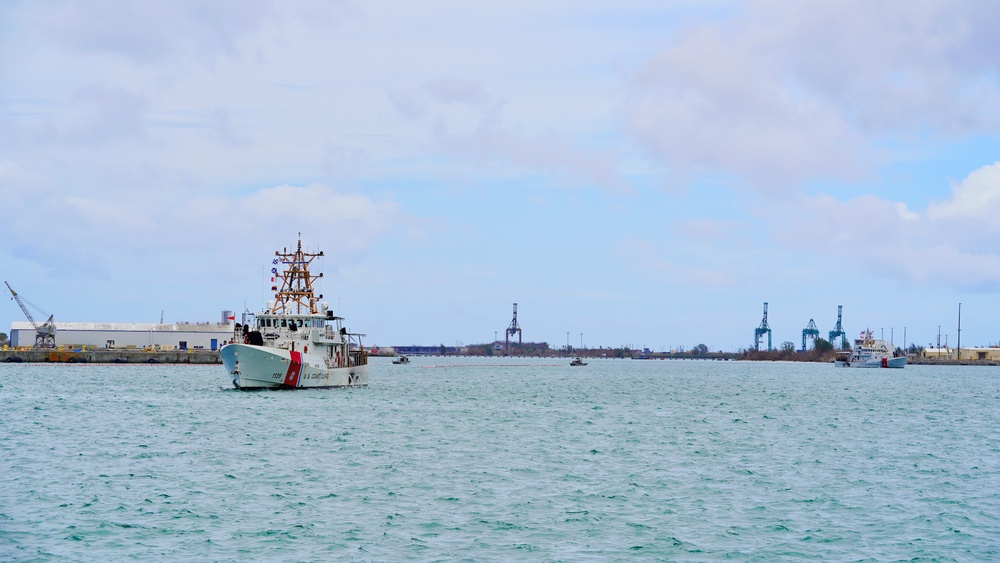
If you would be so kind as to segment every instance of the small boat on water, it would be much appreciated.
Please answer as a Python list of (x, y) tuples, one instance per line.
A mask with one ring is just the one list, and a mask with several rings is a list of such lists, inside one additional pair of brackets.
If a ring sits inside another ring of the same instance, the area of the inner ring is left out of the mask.
[(408, 364), (410, 363), (410, 359), (407, 355), (403, 355), (398, 358), (392, 361), (393, 364)]
[(570, 366), (585, 366), (588, 364), (587, 363), (583, 361), (581, 357), (576, 357), (575, 359), (570, 362)]
[(844, 356), (837, 358), (834, 363), (835, 367), (874, 368), (904, 368), (906, 361), (905, 355), (899, 355), (891, 351), (884, 340), (874, 339), (871, 329), (866, 329), (855, 342), (853, 350), (844, 353)]
[(303, 252), (301, 238), (294, 252), (276, 252), (271, 275), (282, 284), (273, 286), (275, 300), (267, 303), (267, 308), (258, 313), (245, 315), (243, 324), (236, 323), (233, 341), (220, 349), (221, 361), (238, 389), (318, 388), (367, 386), (368, 382), (368, 354), (361, 342), (363, 334), (349, 332), (343, 325), (343, 318), (334, 315), (320, 295), (314, 295), (312, 282), (323, 275), (310, 273), (309, 266), (314, 259), (323, 256), (323, 252), (313, 253)]

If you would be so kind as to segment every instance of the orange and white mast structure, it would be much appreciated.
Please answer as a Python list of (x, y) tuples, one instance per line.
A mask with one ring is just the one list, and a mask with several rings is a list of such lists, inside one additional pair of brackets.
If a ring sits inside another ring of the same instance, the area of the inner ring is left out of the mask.
[(325, 256), (323, 252), (309, 253), (302, 250), (301, 238), (299, 238), (295, 252), (289, 252), (285, 249), (275, 252), (276, 258), (273, 263), (286, 265), (285, 270), (275, 267), (272, 271), (281, 283), (280, 291), (277, 285), (273, 286), (272, 290), (276, 291), (274, 304), (271, 312), (275, 314), (319, 314), (317, 303), (323, 298), (322, 294), (315, 296), (313, 289), (313, 281), (324, 276), (322, 272), (313, 276), (309, 271), (309, 266), (314, 259)]

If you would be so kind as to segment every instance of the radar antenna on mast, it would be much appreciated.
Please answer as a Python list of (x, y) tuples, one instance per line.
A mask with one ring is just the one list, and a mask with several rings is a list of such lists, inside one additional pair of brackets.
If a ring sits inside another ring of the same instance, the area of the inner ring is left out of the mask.
[[(314, 314), (318, 313), (317, 303), (323, 298), (322, 294), (314, 295), (312, 282), (318, 278), (323, 277), (323, 273), (311, 274), (308, 269), (309, 265), (315, 258), (324, 256), (324, 252), (314, 253), (303, 252), (300, 233), (296, 250), (288, 253), (287, 248), (280, 252), (276, 251), (273, 261), (272, 275), (281, 280), (281, 287), (273, 286), (272, 289), (275, 293), (275, 301), (271, 312), (278, 314), (301, 314), (305, 313)], [(280, 263), (286, 265), (287, 269), (282, 270), (277, 267)]]

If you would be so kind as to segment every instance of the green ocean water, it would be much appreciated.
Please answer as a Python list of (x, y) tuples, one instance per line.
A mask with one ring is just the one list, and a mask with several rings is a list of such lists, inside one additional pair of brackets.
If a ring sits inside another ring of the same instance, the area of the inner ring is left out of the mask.
[(267, 561), (361, 560), (580, 561), (649, 560), (987, 561), (1000, 559), (1000, 368), (909, 366), (903, 370), (841, 370), (826, 364), (596, 360), (581, 369), (561, 360), (415, 358), (407, 367), (374, 358), (368, 389), (239, 392), (220, 366), (54, 365), (0, 364), (0, 561), (186, 560)]

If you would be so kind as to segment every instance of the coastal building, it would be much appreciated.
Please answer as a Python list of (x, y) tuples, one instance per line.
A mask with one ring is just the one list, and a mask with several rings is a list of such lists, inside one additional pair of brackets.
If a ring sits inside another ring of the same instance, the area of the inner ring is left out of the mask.
[[(217, 323), (210, 322), (165, 324), (143, 323), (60, 322), (56, 321), (55, 345), (65, 347), (114, 348), (205, 349), (216, 350), (234, 337), (234, 326), (233, 322)], [(13, 321), (8, 343), (12, 347), (32, 347), (36, 339), (36, 330), (28, 321)]]
[(931, 360), (945, 360), (950, 361), (955, 359), (956, 355), (955, 356), (956, 350), (953, 348), (944, 347), (936, 348), (932, 348), (928, 347), (923, 349), (921, 352), (921, 358)]
[(940, 348), (926, 348), (922, 351), (921, 358), (929, 360), (951, 361), (972, 362), (1000, 362), (1000, 347), (988, 347), (962, 348), (959, 355), (959, 349), (949, 347), (944, 347)]

